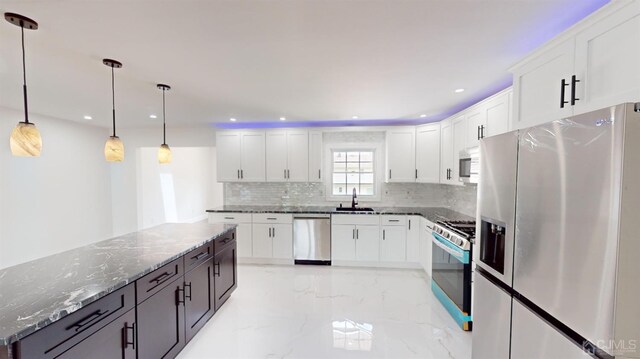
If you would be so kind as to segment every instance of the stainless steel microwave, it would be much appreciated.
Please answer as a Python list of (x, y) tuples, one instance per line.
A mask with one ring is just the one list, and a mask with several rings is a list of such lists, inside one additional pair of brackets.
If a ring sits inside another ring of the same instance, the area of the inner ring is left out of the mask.
[(478, 183), (479, 178), (480, 162), (480, 154), (479, 147), (473, 147), (464, 150), (460, 152), (459, 161), (459, 181), (466, 183)]

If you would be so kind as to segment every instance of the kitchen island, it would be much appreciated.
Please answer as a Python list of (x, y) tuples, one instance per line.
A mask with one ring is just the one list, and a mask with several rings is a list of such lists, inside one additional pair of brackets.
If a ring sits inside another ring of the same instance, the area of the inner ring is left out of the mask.
[[(170, 305), (173, 297), (183, 320), (193, 319), (200, 326), (210, 318), (219, 303), (197, 301), (196, 295), (201, 291), (201, 297), (218, 299), (214, 280), (219, 278), (227, 287), (220, 299), (226, 300), (235, 287), (235, 225), (200, 222), (192, 224), (167, 224), (102, 241), (19, 265), (0, 270), (0, 357), (26, 358), (35, 357), (81, 357), (82, 353), (92, 353), (73, 349), (86, 342), (118, 320), (115, 315), (130, 316), (123, 328), (117, 328), (112, 333), (126, 332), (120, 351), (128, 346), (144, 358), (141, 328), (145, 319), (140, 317), (144, 304), (158, 298), (166, 290)], [(201, 317), (190, 316), (189, 307), (192, 299), (202, 308), (190, 308), (197, 313), (205, 311)], [(185, 345), (184, 330), (181, 338), (176, 338), (180, 343), (170, 349), (176, 354)], [(204, 288), (197, 288), (185, 277), (200, 274), (191, 281), (201, 283)], [(88, 348), (95, 351), (108, 353), (108, 348)], [(162, 307), (148, 309), (149, 315)], [(231, 274), (222, 277), (223, 270)], [(185, 327), (185, 323), (177, 323), (178, 327)], [(215, 260), (219, 252), (221, 260)], [(161, 332), (161, 328), (153, 328)]]

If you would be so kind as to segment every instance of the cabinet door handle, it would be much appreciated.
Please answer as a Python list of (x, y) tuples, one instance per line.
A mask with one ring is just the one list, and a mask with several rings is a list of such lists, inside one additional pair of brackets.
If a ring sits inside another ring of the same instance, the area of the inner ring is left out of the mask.
[(179, 286), (178, 287), (176, 291), (176, 305), (185, 304), (185, 290)]
[(241, 168), (240, 173), (241, 179), (245, 178), (244, 177), (243, 174), (243, 170)]
[(272, 236), (271, 232), (271, 228), (268, 229), (269, 233), (269, 238), (273, 237)]
[(318, 172), (318, 179), (321, 179), (321, 169), (319, 169)]
[[(192, 293), (191, 282), (187, 283), (189, 284), (185, 283), (184, 282), (185, 294), (185, 301), (187, 297), (191, 302), (192, 298)], [(189, 287), (189, 294), (186, 294), (186, 288)]]
[(576, 84), (581, 81), (579, 80), (578, 80), (576, 75), (574, 75), (572, 76), (571, 85), (571, 93), (572, 91), (571, 98), (571, 105), (573, 106), (577, 103), (575, 102), (580, 100), (580, 99), (576, 97)]
[[(220, 277), (220, 263), (218, 262), (219, 263), (214, 263), (214, 276)], [(217, 267), (217, 272), (216, 270)]]
[(418, 169), (415, 169), (415, 179), (418, 179)]
[(481, 126), (477, 126), (477, 139), (480, 140), (481, 138)]
[(568, 85), (565, 79), (562, 79), (561, 82), (561, 91), (560, 95), (561, 99), (560, 104), (560, 108), (564, 108), (566, 104), (570, 103), (567, 101), (565, 101), (565, 89)]
[(80, 320), (69, 326), (64, 329), (66, 330), (75, 329), (75, 332), (77, 332), (84, 327), (95, 322), (98, 319), (109, 312), (109, 310), (104, 311), (100, 310), (97, 310), (86, 316)]
[(383, 240), (386, 240), (386, 230), (383, 229)]
[(392, 172), (390, 168), (389, 173), (389, 179), (393, 178), (392, 177)]
[(482, 125), (479, 127), (481, 128), (481, 132), (480, 137), (481, 139), (485, 138), (484, 129), (485, 131), (485, 127), (486, 126)]
[(355, 233), (355, 229), (353, 229), (352, 232), (352, 239), (356, 239)]
[(286, 179), (287, 177), (287, 173), (286, 169), (283, 169), (283, 178)]
[(273, 237), (277, 236), (276, 235), (276, 233), (275, 228), (272, 228)]
[[(123, 345), (124, 349), (127, 349), (129, 345), (132, 345), (132, 349), (136, 350), (135, 346), (136, 338), (136, 324), (134, 321), (130, 327), (126, 321), (122, 330), (123, 340)], [(129, 340), (129, 330), (133, 331), (132, 332), (132, 338), (130, 342)]]
[(411, 230), (411, 221), (409, 218), (408, 223), (408, 229)]
[(356, 229), (356, 239), (359, 239), (359, 229)]

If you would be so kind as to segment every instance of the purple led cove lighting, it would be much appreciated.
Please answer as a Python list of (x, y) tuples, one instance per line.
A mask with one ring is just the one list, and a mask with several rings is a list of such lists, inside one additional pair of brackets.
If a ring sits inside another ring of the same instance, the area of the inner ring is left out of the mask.
[(364, 126), (368, 127), (375, 126), (390, 126), (415, 125), (438, 121), (438, 119), (431, 120), (430, 118), (421, 118), (419, 119), (397, 119), (343, 120), (324, 120), (302, 121), (295, 122), (291, 121), (284, 122), (280, 121), (248, 122), (232, 122), (216, 123), (215, 127), (222, 129), (258, 129), (281, 128), (319, 127), (343, 127)]

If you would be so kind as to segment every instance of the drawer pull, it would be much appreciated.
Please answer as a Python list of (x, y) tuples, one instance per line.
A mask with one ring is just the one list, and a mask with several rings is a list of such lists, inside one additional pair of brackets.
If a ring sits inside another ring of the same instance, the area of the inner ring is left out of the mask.
[[(126, 321), (123, 330), (123, 345), (124, 349), (128, 348), (130, 344), (135, 351), (136, 347), (135, 349), (136, 335), (136, 325), (135, 321), (130, 327)], [(129, 329), (132, 332), (131, 341), (129, 341)]]
[(236, 218), (234, 217), (224, 217), (224, 219), (229, 220), (233, 220)]
[(391, 222), (399, 222), (399, 220), (395, 219), (391, 219), (387, 221)]
[(277, 220), (277, 218), (273, 217), (267, 217), (267, 220)]
[(166, 272), (163, 273), (159, 275), (159, 276), (155, 278), (150, 280), (149, 283), (155, 282), (159, 284), (161, 282), (165, 279), (166, 279), (166, 277), (171, 275), (170, 273)]
[(81, 331), (82, 327), (83, 327), (93, 323), (93, 322), (109, 312), (109, 310), (104, 311), (104, 312), (101, 310), (97, 310), (83, 318), (75, 323), (65, 328), (65, 330), (67, 330), (75, 328), (75, 332)]
[(202, 252), (197, 255), (190, 258), (192, 259), (199, 260), (200, 260), (200, 259), (205, 257), (210, 254), (207, 252)]
[(222, 239), (222, 244), (226, 244), (232, 241), (234, 239), (232, 238), (227, 238), (223, 240)]

